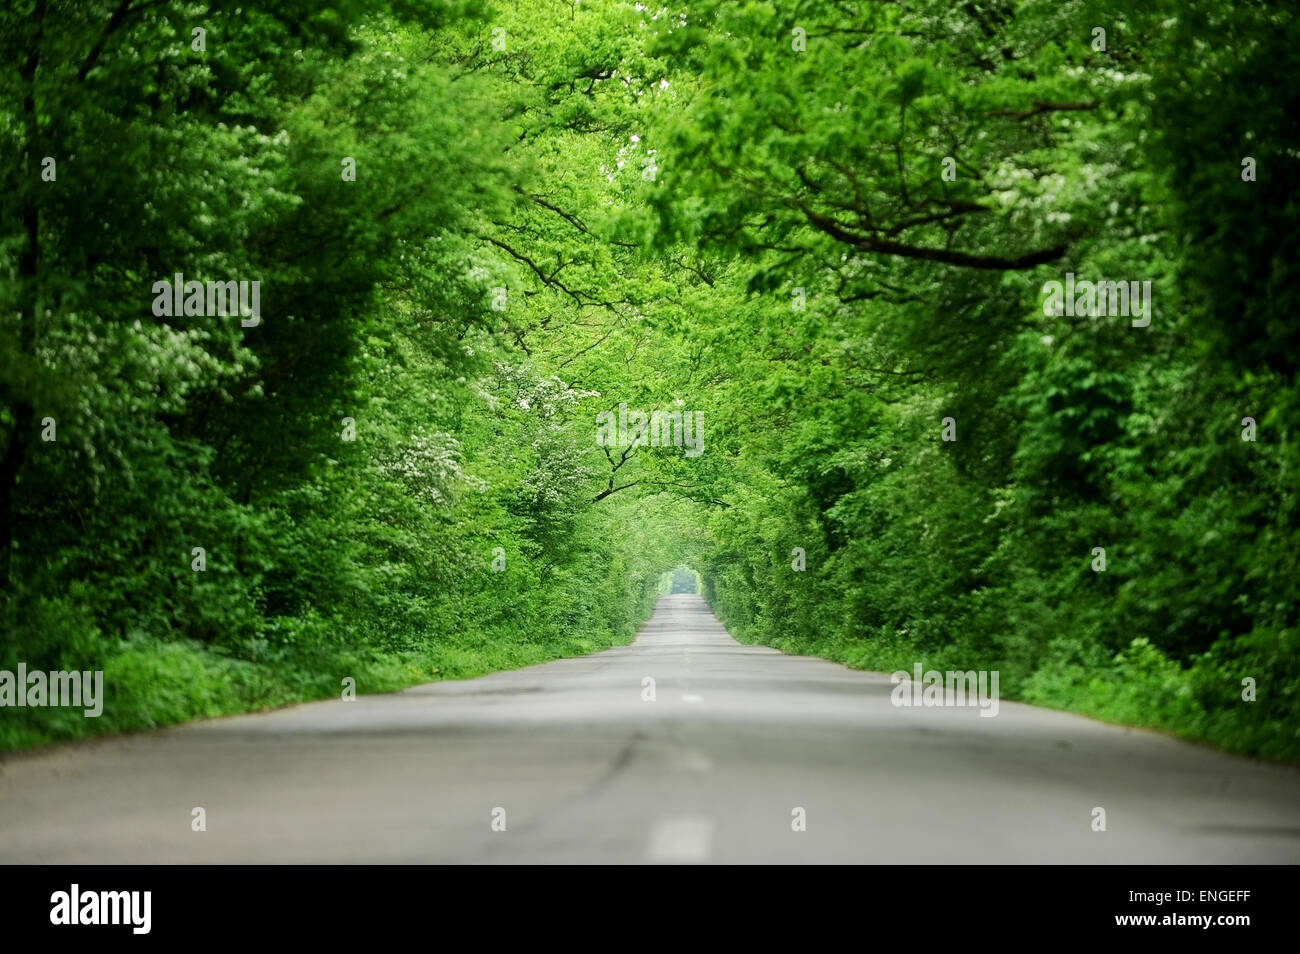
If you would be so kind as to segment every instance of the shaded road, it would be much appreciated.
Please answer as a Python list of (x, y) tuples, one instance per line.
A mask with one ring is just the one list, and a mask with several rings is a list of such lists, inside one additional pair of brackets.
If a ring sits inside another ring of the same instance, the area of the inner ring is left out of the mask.
[[(1107, 726), (1081, 717), (1004, 702), (995, 718), (981, 718), (976, 708), (895, 708), (888, 677), (734, 642), (697, 595), (665, 596), (632, 646), (463, 682), (436, 683), (389, 695), (307, 704), (267, 714), (213, 720), (147, 734), (66, 746), (0, 760), (0, 862), (736, 862), (805, 861), (889, 863), (1214, 863), (1300, 861), (1300, 771), (1229, 756), (1146, 732)], [(1090, 830), (1095, 806), (1106, 809), (1107, 832)], [(207, 831), (191, 831), (192, 808), (205, 808)], [(655, 679), (656, 701), (643, 701), (644, 678)], [(806, 812), (806, 831), (791, 830), (796, 807)], [(504, 809), (505, 832), (491, 828), (497, 808)]]

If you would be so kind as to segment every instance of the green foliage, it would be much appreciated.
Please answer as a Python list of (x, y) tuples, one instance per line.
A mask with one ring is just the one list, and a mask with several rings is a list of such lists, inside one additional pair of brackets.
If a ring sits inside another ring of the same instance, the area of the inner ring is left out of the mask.
[[(0, 220), (0, 667), (105, 669), (109, 700), (99, 721), (48, 708), (2, 716), (0, 747), (333, 696), (348, 675), (363, 693), (525, 664), (629, 640), (673, 566), (698, 568), (704, 592), (738, 637), (873, 668), (1000, 669), (1003, 695), (1186, 735), (1277, 759), (1300, 758), (1300, 522), (1297, 518), (1296, 195), (1300, 183), (1295, 18), (1264, 3), (1019, 0), (987, 4), (699, 0), (677, 10), (602, 0), (570, 4), (276, 0), (197, 13), (185, 3), (24, 2), (0, 12), (0, 143), (7, 183)], [(1066, 276), (1152, 283), (1151, 322), (1045, 314), (1043, 284)], [(620, 406), (702, 413), (706, 451), (597, 445), (595, 415)], [(263, 318), (153, 314), (153, 283), (179, 273), (192, 280), (260, 280)]]
[[(1293, 280), (1298, 142), (1293, 84), (1264, 78), (1295, 63), (1295, 18), (1261, 4), (1243, 9), (1211, 1), (1114, 10), (1088, 4), (693, 4), (685, 26), (661, 24), (656, 47), (679, 71), (656, 128), (673, 188), (657, 196), (665, 241), (688, 240), (737, 257), (731, 274), (754, 297), (726, 313), (744, 347), (715, 357), (728, 378), (719, 416), (736, 424), (737, 472), (703, 569), (712, 603), (740, 638), (876, 669), (927, 667), (1001, 670), (1003, 695), (1177, 733), (1272, 758), (1300, 759), (1300, 685), (1288, 647), (1298, 637), (1296, 456)], [(1081, 279), (1150, 280), (1155, 316), (1146, 328), (1117, 317), (1047, 317), (1040, 288), (1070, 271)], [(1244, 155), (1260, 161), (1258, 183), (1242, 181)], [(1242, 441), (1242, 418), (1259, 421), (1259, 441)], [(956, 420), (957, 441), (941, 441), (941, 420)], [(791, 309), (791, 288), (805, 289), (807, 311)], [(1093, 571), (1093, 547), (1106, 548), (1106, 571)], [(791, 568), (793, 547), (806, 550), (806, 572)], [(1095, 25), (1108, 31), (1106, 51), (1091, 46)], [(940, 176), (941, 157), (955, 158), (956, 179)], [(807, 31), (806, 51), (791, 47), (794, 26)], [(1261, 687), (1256, 702), (1243, 700), (1244, 678)]]
[[(0, 211), (0, 504), (3, 514), (0, 668), (104, 670), (107, 701), (98, 720), (59, 708), (4, 710), (0, 747), (22, 745), (90, 732), (131, 729), (339, 694), (346, 676), (364, 693), (526, 664), (627, 641), (650, 610), (660, 572), (678, 557), (627, 532), (631, 520), (651, 520), (656, 504), (594, 506), (596, 450), (574, 409), (594, 393), (566, 385), (520, 336), (535, 322), (510, 258), (483, 237), (543, 213), (568, 230), (566, 219), (523, 197), (543, 196), (546, 172), (592, 146), (557, 119), (540, 123), (537, 152), (511, 148), (512, 129), (484, 119), (512, 108), (523, 83), (466, 64), (460, 53), (489, 29), (484, 12), (457, 5), (283, 2), (211, 9), (197, 20), (182, 4), (87, 4), (76, 12), (22, 3), (0, 22), (7, 62), (0, 130), (13, 182)], [(235, 315), (154, 315), (152, 283), (180, 272), (189, 280), (260, 280), (263, 321), (245, 328)], [(556, 78), (591, 72), (576, 43), (543, 65)], [(608, 282), (612, 266), (603, 241), (578, 232), (597, 282)], [(494, 285), (515, 285), (515, 309), (499, 315), (490, 306)], [(38, 440), (42, 418), (57, 420), (57, 441)], [(190, 45), (193, 25), (207, 30), (206, 51)], [(55, 179), (41, 179), (45, 155), (57, 159)], [(192, 570), (192, 548), (203, 547), (207, 567)], [(356, 440), (344, 440), (345, 417), (354, 421)], [(587, 195), (576, 210), (596, 221)], [(564, 112), (552, 97), (532, 106)]]

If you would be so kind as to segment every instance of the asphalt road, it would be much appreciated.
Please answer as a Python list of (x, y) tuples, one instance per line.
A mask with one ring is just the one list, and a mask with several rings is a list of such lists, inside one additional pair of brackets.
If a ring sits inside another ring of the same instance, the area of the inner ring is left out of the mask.
[[(698, 596), (666, 596), (632, 646), (468, 681), (430, 684), (393, 694), (301, 705), (267, 714), (213, 720), (151, 733), (62, 746), (0, 760), (0, 862), (553, 862), (1182, 863), (1300, 863), (1300, 770), (1225, 755), (1157, 735), (1003, 701), (995, 718), (981, 717), (978, 708), (893, 707), (889, 677), (734, 642)], [(1094, 808), (1105, 808), (1107, 831), (1093, 831)], [(192, 831), (193, 808), (206, 812), (206, 831)], [(646, 677), (654, 679), (655, 701), (644, 700)]]

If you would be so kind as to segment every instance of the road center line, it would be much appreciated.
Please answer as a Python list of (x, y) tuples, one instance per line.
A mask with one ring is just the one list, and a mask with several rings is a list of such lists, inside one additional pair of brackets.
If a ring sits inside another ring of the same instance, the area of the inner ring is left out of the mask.
[(706, 862), (711, 855), (713, 834), (715, 825), (712, 819), (701, 816), (677, 816), (663, 819), (656, 823), (651, 832), (647, 849), (647, 857), (649, 861), (672, 863)]

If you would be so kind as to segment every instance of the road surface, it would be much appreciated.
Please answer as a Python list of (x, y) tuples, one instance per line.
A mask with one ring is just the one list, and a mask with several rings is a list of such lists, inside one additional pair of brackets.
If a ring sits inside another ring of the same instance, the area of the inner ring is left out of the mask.
[[(735, 643), (698, 595), (666, 596), (631, 646), (463, 682), (435, 683), (392, 694), (306, 704), (270, 713), (211, 720), (161, 731), (55, 747), (0, 760), (0, 862), (106, 863), (311, 862), (501, 862), (1232, 863), (1300, 861), (1300, 770), (1225, 755), (1150, 733), (1003, 701), (995, 718), (981, 717), (977, 708), (905, 708), (892, 706), (890, 677)], [(195, 807), (205, 811), (206, 831), (191, 830)], [(1105, 809), (1106, 831), (1093, 831), (1095, 808)], [(646, 678), (654, 679), (654, 701), (646, 701)]]

